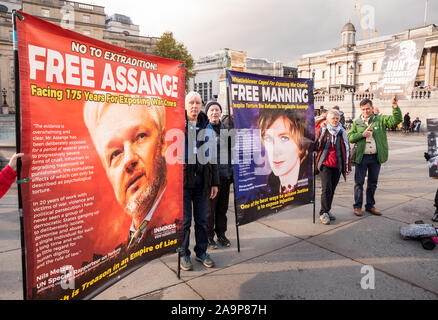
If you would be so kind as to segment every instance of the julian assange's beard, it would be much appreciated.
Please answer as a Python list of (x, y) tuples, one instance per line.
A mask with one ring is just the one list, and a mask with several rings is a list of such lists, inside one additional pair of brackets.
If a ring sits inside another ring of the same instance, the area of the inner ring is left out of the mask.
[[(167, 174), (166, 173), (167, 168), (166, 165), (165, 158), (161, 156), (161, 152), (157, 149), (156, 156), (154, 163), (158, 166), (155, 168), (151, 168), (150, 167), (151, 171), (155, 169), (155, 174), (156, 176), (152, 183), (147, 186), (145, 190), (138, 198), (131, 201), (127, 204), (125, 210), (133, 219), (141, 221), (145, 218), (147, 214), (152, 207), (160, 189), (165, 183)], [(144, 168), (146, 169), (146, 178), (148, 175), (148, 168)]]

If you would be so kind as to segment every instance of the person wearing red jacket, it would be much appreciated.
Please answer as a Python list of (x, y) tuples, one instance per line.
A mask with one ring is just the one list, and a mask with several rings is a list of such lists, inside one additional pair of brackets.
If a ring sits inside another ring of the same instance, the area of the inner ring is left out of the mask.
[(319, 136), (319, 134), (320, 128), (323, 123), (325, 123), (327, 116), (327, 112), (329, 112), (325, 109), (321, 109), (321, 113), (319, 116), (315, 117), (315, 133), (316, 135), (315, 140), (318, 140)]
[(342, 174), (346, 181), (346, 177), (351, 171), (351, 165), (349, 145), (347, 133), (340, 122), (340, 115), (338, 111), (333, 109), (328, 112), (326, 124), (320, 130), (316, 144), (315, 149), (317, 153), (315, 160), (315, 174), (320, 174), (321, 184), (321, 199), (320, 220), (325, 225), (329, 225), (331, 220), (335, 220), (335, 216), (330, 212), (336, 187)]
[(15, 153), (11, 158), (8, 164), (0, 173), (0, 198), (2, 198), (7, 192), (9, 190), (17, 175), (16, 171), (17, 167), (17, 159), (23, 156), (25, 154), (21, 153)]

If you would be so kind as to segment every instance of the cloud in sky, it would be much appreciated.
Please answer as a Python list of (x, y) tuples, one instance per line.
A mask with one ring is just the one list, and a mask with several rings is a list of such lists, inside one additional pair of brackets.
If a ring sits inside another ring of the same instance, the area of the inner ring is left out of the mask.
[[(162, 0), (158, 1), (110, 0), (82, 0), (82, 2), (104, 6), (106, 14), (120, 13), (131, 17), (132, 21), (140, 26), (141, 35), (159, 37), (164, 31), (172, 31), (176, 39), (184, 43), (195, 59), (226, 47), (247, 52), (248, 56), (278, 61), (293, 63), (303, 54), (325, 50), (340, 46), (341, 39), (340, 32), (346, 22), (350, 21), (355, 25), (357, 41), (363, 39), (358, 13), (355, 8), (355, 0), (318, 0), (314, 1), (280, 0), (265, 1), (261, 0)], [(426, 0), (365, 0), (361, 0), (362, 7), (367, 5), (373, 7), (375, 14), (374, 21), (378, 36), (394, 34), (423, 25)], [(438, 0), (429, 0), (427, 22), (438, 24)]]

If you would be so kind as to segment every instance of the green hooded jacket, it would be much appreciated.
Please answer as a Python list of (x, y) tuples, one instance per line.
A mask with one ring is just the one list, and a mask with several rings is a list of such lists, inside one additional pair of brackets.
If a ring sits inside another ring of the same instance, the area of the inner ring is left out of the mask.
[[(376, 143), (378, 163), (383, 163), (387, 161), (388, 157), (388, 149), (386, 129), (391, 128), (402, 122), (402, 113), (398, 105), (396, 108), (392, 107), (392, 116), (384, 115), (372, 115), (372, 124), (371, 128), (373, 132), (372, 135)], [(354, 160), (355, 163), (361, 163), (365, 148), (366, 140), (362, 135), (367, 127), (364, 121), (360, 117), (354, 120), (351, 128), (348, 134), (349, 143), (357, 143), (356, 157)]]

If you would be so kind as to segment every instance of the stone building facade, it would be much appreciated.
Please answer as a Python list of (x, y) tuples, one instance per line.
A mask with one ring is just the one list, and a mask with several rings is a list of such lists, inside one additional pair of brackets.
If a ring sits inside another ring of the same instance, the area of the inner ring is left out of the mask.
[(298, 64), (298, 77), (314, 78), (315, 89), (335, 93), (341, 89), (351, 87), (357, 92), (374, 90), (377, 84), (381, 66), (387, 44), (396, 41), (401, 41), (409, 39), (425, 39), (425, 44), (416, 79), (416, 87), (438, 87), (438, 27), (433, 24), (426, 26), (410, 29), (398, 34), (380, 37), (367, 40), (355, 41), (355, 26), (348, 22), (341, 31), (341, 46), (332, 49), (303, 55)]
[[(293, 78), (297, 77), (297, 68), (289, 66), (284, 66), (282, 62), (276, 62), (261, 58), (255, 58), (247, 57), (245, 52), (225, 49), (200, 58), (195, 61), (194, 71), (197, 73), (189, 82), (189, 90), (198, 91), (205, 102), (209, 100), (217, 100), (222, 106), (226, 105), (226, 86), (225, 73), (226, 69), (271, 76), (285, 77), (289, 77)], [(239, 64), (245, 67), (236, 67), (235, 63), (227, 64), (226, 59), (227, 55), (227, 51), (232, 52), (238, 52), (242, 53), (244, 62)], [(226, 107), (224, 109), (223, 113), (227, 113)]]
[(329, 108), (335, 105), (340, 105), (346, 115), (353, 117), (358, 116), (359, 104), (360, 100), (365, 97), (372, 99), (374, 104), (379, 106), (381, 110), (391, 112), (389, 101), (375, 99), (374, 94), (377, 85), (387, 43), (412, 39), (425, 39), (425, 44), (416, 77), (414, 90), (411, 95), (411, 99), (399, 101), (403, 113), (410, 112), (414, 117), (419, 116), (423, 122), (430, 117), (438, 117), (438, 113), (433, 108), (438, 105), (438, 27), (433, 24), (421, 27), (409, 29), (401, 33), (365, 40), (355, 41), (356, 30), (353, 24), (347, 23), (341, 31), (340, 46), (332, 49), (303, 55), (298, 63), (298, 77), (313, 78), (315, 91), (315, 108), (322, 106)]
[[(90, 37), (132, 50), (150, 54), (154, 51), (157, 42), (160, 37), (147, 37), (139, 35), (139, 26), (132, 23), (130, 18), (119, 14), (115, 14), (109, 17), (105, 13), (105, 8), (102, 6), (86, 4), (78, 2), (58, 0), (10, 0), (0, 2), (0, 92), (3, 88), (7, 91), (6, 100), (9, 107), (9, 114), (15, 111), (15, 94), (12, 31), (12, 10), (17, 9), (66, 28)], [(1, 97), (1, 104), (3, 104), (3, 97)]]
[(13, 44), (12, 9), (20, 10), (63, 27), (93, 38), (121, 47), (149, 54), (153, 52), (159, 37), (145, 37), (139, 35), (139, 26), (132, 23), (131, 18), (117, 14), (107, 17), (104, 6), (91, 5), (78, 2), (58, 0), (0, 0), (0, 94), (2, 89), (6, 89), (6, 97), (7, 107), (3, 107), (3, 96), (0, 95), (2, 107), (0, 111), (0, 169), (5, 165), (16, 150), (15, 141), (15, 114), (15, 96)]

